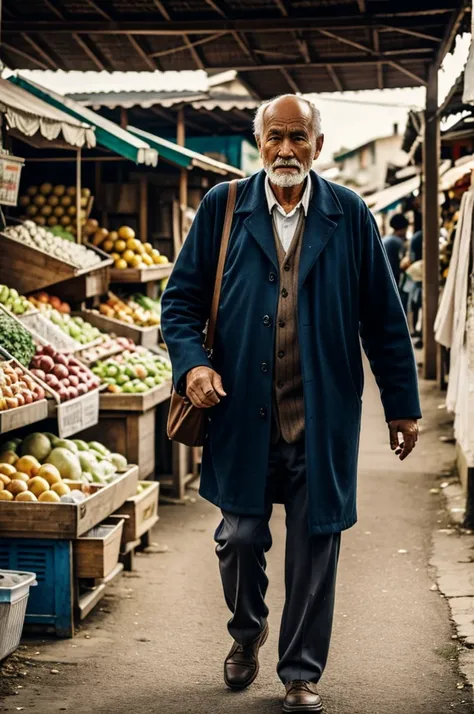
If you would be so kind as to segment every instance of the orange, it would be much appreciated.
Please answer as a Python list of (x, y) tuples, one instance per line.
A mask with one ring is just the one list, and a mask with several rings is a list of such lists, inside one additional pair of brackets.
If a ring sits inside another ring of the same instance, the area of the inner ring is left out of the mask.
[(22, 472), (26, 474), (31, 478), (35, 477), (38, 473), (41, 467), (41, 465), (38, 460), (34, 457), (29, 455), (25, 455), (20, 458), (15, 464), (16, 470)]

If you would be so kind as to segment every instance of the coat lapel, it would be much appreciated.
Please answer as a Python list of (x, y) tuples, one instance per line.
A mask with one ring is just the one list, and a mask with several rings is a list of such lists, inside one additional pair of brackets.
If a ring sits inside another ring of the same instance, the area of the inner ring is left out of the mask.
[[(327, 182), (311, 170), (310, 175), (313, 185), (313, 192), (306, 220), (300, 261), (299, 282), (300, 288), (337, 226), (337, 220), (342, 214), (342, 208), (335, 194)], [(265, 173), (263, 170), (249, 179), (237, 203), (235, 213), (248, 214), (244, 221), (244, 225), (259, 245), (274, 267), (278, 270), (278, 258), (274, 238), (273, 229), (265, 194)]]
[(299, 277), (298, 285), (300, 289), (324, 248), (336, 229), (338, 219), (342, 214), (342, 209), (336, 196), (329, 185), (315, 173), (311, 172), (313, 184), (313, 194), (306, 219), (300, 260)]

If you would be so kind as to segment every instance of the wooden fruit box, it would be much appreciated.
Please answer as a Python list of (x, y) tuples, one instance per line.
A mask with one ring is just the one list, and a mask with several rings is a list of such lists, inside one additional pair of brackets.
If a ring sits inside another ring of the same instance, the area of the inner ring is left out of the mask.
[(105, 521), (94, 527), (74, 542), (75, 573), (77, 578), (98, 579), (105, 578), (116, 567), (118, 562), (124, 524), (124, 520), (120, 519), (109, 523)]
[[(111, 264), (111, 259), (107, 258), (92, 268), (80, 269), (73, 264), (59, 259), (40, 249), (29, 246), (0, 232), (0, 255), (7, 255), (9, 259), (0, 261), (0, 283), (13, 284), (20, 294), (36, 291), (57, 283), (89, 273)], [(94, 248), (95, 252), (102, 254)]]
[(171, 381), (168, 381), (163, 384), (151, 389), (147, 392), (139, 394), (130, 394), (120, 393), (116, 394), (106, 391), (101, 391), (100, 396), (100, 410), (112, 410), (130, 412), (139, 412), (144, 413), (170, 398), (171, 392)]
[(58, 283), (54, 287), (54, 291), (61, 299), (71, 303), (78, 303), (93, 297), (105, 295), (107, 292), (110, 280), (110, 269), (108, 265), (101, 264), (101, 267), (89, 273)]
[(37, 503), (0, 501), (0, 536), (9, 537), (40, 538), (73, 540), (87, 532), (117, 510), (124, 502), (128, 498), (136, 493), (138, 482), (138, 466), (130, 465), (128, 470), (114, 481), (100, 489), (77, 505), (62, 503)]
[(19, 407), (0, 412), (0, 435), (8, 432), (34, 423), (46, 419), (48, 415), (48, 406), (46, 398), (38, 401)]
[(174, 264), (168, 263), (169, 264), (156, 265), (143, 268), (133, 269), (135, 268), (122, 269), (112, 268), (110, 272), (110, 279), (111, 283), (124, 283), (137, 284), (160, 280), (169, 276), (173, 270)]
[(139, 481), (139, 484), (143, 487), (143, 491), (127, 499), (114, 515), (121, 516), (127, 516), (124, 524), (122, 538), (122, 545), (138, 540), (155, 525), (159, 518), (158, 514), (159, 482), (149, 481)]
[(140, 327), (128, 324), (115, 318), (107, 317), (95, 311), (89, 310), (73, 313), (82, 317), (96, 327), (105, 332), (132, 339), (137, 344), (146, 347), (150, 347), (156, 345), (158, 341), (159, 326), (149, 327)]

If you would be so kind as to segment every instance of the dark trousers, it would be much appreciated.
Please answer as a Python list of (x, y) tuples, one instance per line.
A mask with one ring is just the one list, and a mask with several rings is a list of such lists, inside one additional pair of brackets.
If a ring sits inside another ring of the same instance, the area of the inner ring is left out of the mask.
[(271, 547), (272, 541), (269, 525), (276, 490), (285, 504), (287, 530), (285, 568), (286, 599), (280, 628), (278, 674), (283, 683), (295, 680), (319, 681), (327, 661), (333, 618), (336, 574), (340, 543), (340, 533), (310, 537), (309, 531), (304, 440), (294, 444), (287, 444), (280, 440), (270, 450), (268, 481), (268, 509), (265, 516), (252, 516), (238, 515), (223, 511), (223, 519), (216, 532), (217, 552), (226, 602), (232, 613), (228, 626), (231, 636), (241, 645), (249, 644), (257, 638), (265, 625), (268, 613), (265, 598), (268, 583), (265, 554)]

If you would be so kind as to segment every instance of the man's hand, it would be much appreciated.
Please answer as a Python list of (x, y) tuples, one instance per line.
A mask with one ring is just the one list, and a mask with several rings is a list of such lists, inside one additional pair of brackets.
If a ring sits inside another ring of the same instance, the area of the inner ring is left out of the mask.
[[(405, 460), (414, 448), (418, 439), (418, 425), (416, 419), (401, 419), (391, 421), (388, 423), (390, 435), (390, 442), (391, 448), (399, 457), (401, 461)], [(399, 444), (398, 434), (401, 433), (403, 438)]]
[(186, 393), (188, 398), (194, 407), (202, 409), (206, 408), (210, 408), (216, 405), (220, 402), (221, 397), (226, 396), (220, 375), (213, 370), (205, 366), (199, 366), (190, 370), (187, 375), (187, 384)]

